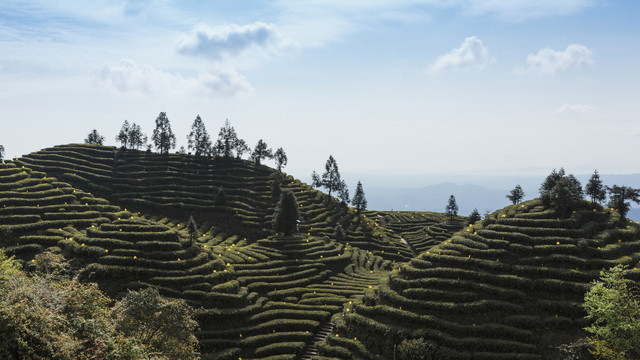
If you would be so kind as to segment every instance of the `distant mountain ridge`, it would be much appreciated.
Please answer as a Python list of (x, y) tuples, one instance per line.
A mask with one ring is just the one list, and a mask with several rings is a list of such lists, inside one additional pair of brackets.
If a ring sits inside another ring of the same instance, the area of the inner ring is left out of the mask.
[[(485, 177), (470, 177), (461, 179), (466, 182), (462, 184), (448, 181), (421, 187), (417, 186), (389, 185), (365, 186), (369, 207), (378, 210), (406, 210), (443, 212), (449, 196), (453, 194), (456, 198), (459, 209), (459, 214), (467, 216), (476, 207), (482, 215), (485, 211), (493, 211), (504, 207), (510, 204), (506, 196), (515, 185), (519, 184), (523, 187), (525, 194), (525, 201), (539, 196), (538, 189), (545, 177), (515, 177), (487, 176)], [(640, 189), (640, 174), (601, 174), (604, 185), (624, 185)], [(632, 208), (628, 215), (631, 220), (640, 221), (640, 207), (632, 203)], [(591, 175), (576, 175), (584, 187)], [(393, 184), (398, 182), (390, 181), (387, 184)]]

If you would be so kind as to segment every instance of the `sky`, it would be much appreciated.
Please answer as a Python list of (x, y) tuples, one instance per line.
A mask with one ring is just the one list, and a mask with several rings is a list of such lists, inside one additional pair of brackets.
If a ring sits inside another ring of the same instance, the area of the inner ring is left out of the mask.
[(335, 156), (341, 171), (365, 180), (393, 176), (436, 176), (454, 181), (461, 175), (544, 175), (561, 166), (571, 173), (640, 173), (640, 47), (640, 2), (633, 0), (315, 0), (233, 1), (109, 0), (29, 1), (3, 0), (0, 6), (0, 140), (8, 159), (55, 145), (81, 142), (92, 129), (97, 129), (111, 146), (124, 120), (138, 124), (150, 136), (158, 113), (166, 111), (179, 146), (187, 146), (187, 133), (198, 114), (214, 139), (226, 118), (252, 148), (260, 138), (273, 148), (283, 147), (289, 159), (285, 172), (307, 180), (313, 170), (321, 172), (329, 155)]

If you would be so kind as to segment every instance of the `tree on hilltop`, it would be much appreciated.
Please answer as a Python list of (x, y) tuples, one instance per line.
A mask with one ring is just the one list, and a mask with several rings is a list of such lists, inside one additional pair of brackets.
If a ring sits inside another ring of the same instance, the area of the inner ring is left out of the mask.
[(142, 133), (140, 126), (135, 123), (130, 124), (126, 119), (122, 126), (120, 131), (116, 137), (116, 142), (121, 143), (122, 147), (126, 149), (128, 148), (133, 149), (133, 148), (138, 149), (144, 146), (147, 142), (147, 136)]
[(356, 211), (361, 212), (361, 211), (366, 209), (367, 207), (367, 201), (364, 192), (363, 187), (360, 181), (358, 181), (354, 196), (351, 202), (354, 207), (355, 207)]
[(215, 151), (217, 155), (228, 159), (232, 157), (233, 151), (237, 149), (240, 140), (239, 140), (236, 132), (234, 128), (230, 124), (229, 120), (227, 118), (224, 125), (219, 132), (217, 141), (215, 145)]
[(468, 217), (468, 223), (471, 225), (480, 220), (481, 220), (481, 216), (477, 208), (474, 208), (470, 215)]
[(450, 219), (453, 219), (457, 214), (458, 210), (458, 206), (454, 195), (451, 195), (445, 208), (446, 213), (449, 215)]
[(630, 204), (629, 201), (632, 201), (636, 203), (640, 203), (640, 189), (635, 189), (630, 187), (613, 185), (612, 187), (606, 187), (609, 193), (610, 199), (608, 206), (617, 210), (620, 214), (622, 219), (624, 219), (630, 208)]
[(283, 167), (287, 165), (287, 160), (288, 162), (287, 156), (282, 147), (280, 147), (275, 151), (274, 156), (274, 157), (278, 171), (281, 172)]
[(605, 200), (606, 196), (606, 190), (600, 178), (599, 174), (597, 170), (595, 170), (585, 187), (585, 193), (590, 197), (592, 202), (600, 203)]
[(262, 159), (269, 159), (273, 158), (273, 155), (272, 151), (265, 142), (261, 139), (260, 139), (256, 145), (251, 155), (251, 159), (258, 165), (260, 165)]
[(129, 140), (131, 129), (131, 127), (128, 121), (129, 120), (125, 120), (122, 126), (120, 131), (117, 135), (115, 140), (117, 141), (115, 142), (121, 143), (122, 147), (127, 150), (129, 144)]
[(104, 140), (105, 140), (104, 136), (100, 135), (95, 128), (87, 135), (87, 138), (83, 141), (87, 144), (90, 144), (103, 145)]
[(540, 193), (543, 198), (544, 199), (559, 180), (565, 176), (565, 172), (564, 168), (560, 168), (560, 170), (553, 169), (551, 173), (546, 177), (539, 190)]
[(195, 156), (209, 156), (211, 153), (211, 140), (209, 135), (202, 120), (198, 114), (192, 125), (191, 131), (187, 137), (188, 141), (188, 148), (194, 150)]
[(128, 140), (130, 148), (134, 148), (137, 150), (146, 145), (148, 139), (147, 135), (143, 133), (140, 126), (133, 122), (130, 128)]
[(4, 159), (5, 149), (3, 145), (0, 145), (0, 161), (2, 161)]
[(339, 172), (337, 163), (331, 154), (325, 165), (325, 171), (321, 177), (314, 171), (312, 174), (312, 183), (314, 187), (325, 187), (328, 191), (328, 195), (331, 196), (332, 192), (337, 192), (342, 193), (346, 187), (346, 183), (342, 180)]
[(273, 228), (277, 233), (281, 233), (287, 236), (291, 235), (296, 228), (297, 223), (299, 216), (298, 204), (295, 195), (289, 190), (283, 190), (272, 220)]
[(514, 204), (516, 204), (520, 202), (523, 198), (525, 194), (521, 186), (518, 184), (510, 192), (506, 197)]
[(176, 139), (171, 129), (168, 117), (167, 117), (165, 112), (160, 112), (159, 116), (155, 120), (156, 127), (153, 132), (152, 139), (156, 148), (159, 150), (160, 154), (168, 154), (171, 149), (175, 148)]
[(250, 152), (251, 149), (249, 147), (244, 139), (238, 139), (235, 146), (236, 156), (237, 159), (241, 159), (244, 153)]
[(561, 216), (565, 217), (568, 215), (569, 211), (582, 197), (582, 188), (580, 182), (571, 174), (558, 180), (549, 193), (550, 204), (557, 210), (559, 211)]

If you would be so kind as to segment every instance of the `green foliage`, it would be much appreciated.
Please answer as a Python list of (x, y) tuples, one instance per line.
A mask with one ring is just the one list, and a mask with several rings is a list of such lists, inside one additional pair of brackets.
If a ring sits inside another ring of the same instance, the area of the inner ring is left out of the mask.
[(450, 219), (453, 219), (457, 214), (458, 210), (458, 206), (455, 199), (454, 195), (450, 195), (447, 206), (445, 208), (446, 213), (449, 215)]
[(104, 136), (100, 135), (95, 128), (87, 135), (87, 138), (83, 141), (87, 144), (90, 144), (103, 145), (104, 140), (105, 140)]
[(279, 172), (281, 172), (283, 167), (287, 165), (287, 160), (288, 162), (287, 156), (285, 152), (282, 147), (281, 147), (276, 150), (274, 154), (274, 158), (276, 161), (276, 165)]
[(606, 190), (601, 180), (597, 170), (595, 170), (585, 187), (585, 193), (590, 197), (592, 202), (600, 203), (605, 200), (606, 196)]
[(279, 199), (282, 192), (281, 186), (279, 180), (274, 179), (271, 183), (271, 195), (274, 200), (278, 200)]
[(116, 328), (129, 338), (137, 339), (145, 345), (150, 352), (163, 354), (167, 359), (199, 359), (198, 342), (193, 333), (198, 324), (194, 319), (195, 311), (182, 300), (171, 300), (161, 297), (157, 290), (149, 288), (137, 292), (129, 291), (125, 297), (113, 308), (116, 314)]
[(129, 120), (125, 120), (122, 126), (120, 131), (116, 137), (116, 142), (122, 143), (121, 144), (124, 149), (128, 148), (129, 142), (129, 136), (131, 129), (131, 127), (128, 121)]
[(39, 254), (34, 257), (35, 271), (41, 274), (48, 275), (62, 275), (67, 274), (69, 270), (69, 266), (63, 256), (49, 251), (46, 251)]
[(129, 130), (128, 136), (129, 146), (132, 148), (139, 149), (144, 146), (147, 142), (148, 138), (142, 131), (140, 126), (133, 122)]
[(584, 329), (594, 336), (590, 340), (595, 349), (591, 352), (599, 359), (640, 359), (640, 297), (636, 288), (629, 288), (624, 278), (625, 270), (623, 265), (617, 265), (607, 271), (603, 270), (600, 274), (600, 280), (594, 282), (592, 288), (584, 295), (584, 306), (587, 313), (587, 319), (592, 320), (592, 324)]
[(165, 112), (160, 112), (159, 116), (156, 118), (155, 122), (156, 126), (153, 132), (152, 138), (154, 145), (159, 151), (162, 154), (168, 154), (171, 149), (175, 148), (176, 141), (175, 136), (172, 131), (170, 125), (169, 120)]
[(342, 241), (346, 240), (347, 235), (346, 234), (341, 224), (339, 222), (335, 227), (332, 235), (336, 240), (341, 242)]
[(187, 137), (188, 141), (188, 148), (194, 150), (195, 156), (209, 156), (211, 153), (211, 146), (212, 146), (210, 137), (206, 129), (204, 124), (199, 115), (198, 114), (192, 125), (191, 131)]
[(427, 342), (422, 338), (415, 339), (407, 339), (403, 340), (401, 344), (397, 348), (399, 360), (430, 360), (435, 359), (434, 355), (435, 351), (435, 347), (431, 344)]
[(226, 191), (221, 187), (219, 187), (216, 193), (215, 199), (215, 203), (218, 205), (225, 205), (227, 200), (227, 198)]
[(226, 158), (231, 158), (233, 151), (237, 151), (237, 157), (240, 158), (243, 152), (248, 151), (248, 147), (244, 141), (239, 139), (235, 130), (230, 124), (229, 120), (227, 118), (224, 125), (219, 132), (217, 141), (215, 145), (215, 153), (219, 156)]
[(29, 277), (21, 271), (12, 259), (7, 259), (4, 253), (0, 252), (0, 325), (0, 357), (7, 360), (30, 359), (58, 359), (62, 360), (81, 359), (149, 359), (149, 355), (135, 338), (130, 338), (115, 330), (111, 310), (107, 305), (112, 301), (102, 294), (95, 284), (81, 284), (74, 280), (39, 276)]
[(244, 153), (249, 152), (250, 148), (249, 147), (244, 139), (237, 139), (235, 147), (236, 155), (236, 159), (241, 159)]
[(570, 212), (571, 208), (575, 207), (578, 201), (582, 198), (583, 194), (581, 183), (572, 174), (566, 175), (562, 167), (559, 171), (554, 170), (547, 177), (540, 187), (540, 193), (544, 204), (553, 207), (562, 217), (566, 217)]
[(358, 211), (362, 211), (366, 209), (367, 207), (367, 202), (363, 189), (362, 185), (360, 181), (358, 181), (356, 189), (354, 196), (352, 200), (352, 204), (356, 209)]
[(258, 165), (260, 165), (262, 159), (269, 159), (273, 158), (273, 155), (272, 151), (265, 142), (264, 142), (261, 138), (256, 145), (251, 155), (251, 159)]
[(476, 224), (474, 223), (482, 219), (481, 216), (478, 211), (477, 208), (474, 208), (474, 209), (471, 213), (468, 218), (468, 224)]
[(5, 149), (3, 145), (0, 145), (0, 161), (2, 161), (4, 157), (5, 151)]
[(524, 197), (524, 192), (521, 186), (518, 184), (510, 192), (506, 197), (514, 204), (516, 204), (520, 202)]
[(273, 229), (277, 232), (282, 233), (285, 235), (291, 235), (296, 228), (297, 223), (299, 216), (298, 204), (295, 195), (289, 190), (284, 190), (282, 193), (273, 218)]
[(190, 216), (186, 227), (189, 233), (190, 239), (190, 245), (194, 243), (193, 242), (197, 236), (198, 228), (193, 217), (194, 216)]
[(624, 219), (630, 208), (629, 200), (636, 203), (640, 203), (640, 189), (634, 189), (630, 187), (613, 185), (612, 187), (607, 187), (610, 197), (609, 207), (616, 209), (620, 214), (622, 219)]
[(332, 192), (336, 192), (343, 193), (346, 188), (346, 184), (341, 178), (338, 167), (337, 163), (331, 154), (325, 165), (325, 171), (321, 177), (314, 171), (312, 174), (312, 181), (314, 187), (323, 187), (327, 189), (330, 197)]

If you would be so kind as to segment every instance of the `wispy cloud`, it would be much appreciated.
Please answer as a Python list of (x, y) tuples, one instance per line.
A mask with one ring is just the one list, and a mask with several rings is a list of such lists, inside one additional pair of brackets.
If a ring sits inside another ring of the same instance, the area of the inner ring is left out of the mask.
[(211, 60), (218, 61), (230, 56), (235, 56), (252, 49), (259, 49), (267, 53), (274, 53), (284, 46), (284, 42), (276, 30), (274, 25), (260, 22), (256, 22), (248, 25), (239, 25), (233, 24), (221, 26), (213, 27), (203, 24), (197, 25), (191, 33), (182, 35), (178, 41), (176, 48), (177, 52), (184, 55), (204, 57)]
[(598, 108), (598, 107), (590, 105), (582, 104), (576, 104), (564, 103), (557, 111), (557, 113), (573, 113), (584, 114), (593, 112), (599, 109)]
[(484, 46), (481, 40), (475, 36), (471, 36), (466, 38), (460, 46), (445, 54), (439, 56), (426, 70), (427, 73), (432, 74), (448, 69), (457, 68), (472, 68), (481, 70), (496, 60), (495, 58), (489, 54), (488, 48)]
[(202, 74), (197, 77), (184, 77), (179, 74), (174, 74), (158, 70), (148, 65), (139, 65), (130, 60), (122, 60), (117, 64), (104, 64), (95, 71), (95, 76), (101, 83), (116, 89), (120, 92), (163, 97), (190, 96), (190, 95), (203, 96), (221, 95), (230, 96), (252, 93), (253, 89), (244, 77), (231, 68)]
[(473, 15), (491, 15), (503, 20), (517, 22), (548, 17), (564, 16), (571, 15), (597, 4), (598, 0), (492, 0), (458, 0), (451, 3), (462, 7), (469, 13)]
[(590, 65), (594, 63), (593, 55), (593, 51), (583, 45), (577, 44), (571, 44), (563, 51), (558, 51), (548, 48), (541, 49), (538, 53), (528, 55), (526, 61), (528, 66), (515, 69), (517, 73), (534, 72), (545, 74), (552, 75), (558, 72), (567, 70), (585, 65)]

